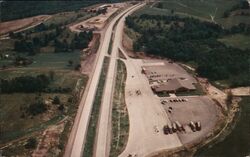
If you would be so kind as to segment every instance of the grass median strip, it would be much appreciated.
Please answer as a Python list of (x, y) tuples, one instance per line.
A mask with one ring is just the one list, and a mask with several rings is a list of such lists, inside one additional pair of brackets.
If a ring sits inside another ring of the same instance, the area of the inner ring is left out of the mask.
[(102, 70), (99, 81), (95, 96), (95, 98), (92, 109), (89, 123), (88, 130), (86, 138), (86, 141), (84, 149), (83, 154), (84, 157), (92, 157), (93, 155), (93, 150), (95, 141), (96, 129), (98, 121), (100, 108), (101, 103), (102, 99), (103, 91), (105, 84), (108, 67), (110, 59), (109, 57), (105, 57), (104, 60), (102, 68)]
[(129, 125), (129, 121), (128, 114), (125, 102), (125, 83), (127, 75), (125, 63), (120, 60), (118, 60), (117, 72), (116, 79), (115, 89), (113, 102), (112, 113), (112, 137), (111, 146), (110, 157), (116, 157), (122, 152), (126, 145), (126, 143), (128, 139)]

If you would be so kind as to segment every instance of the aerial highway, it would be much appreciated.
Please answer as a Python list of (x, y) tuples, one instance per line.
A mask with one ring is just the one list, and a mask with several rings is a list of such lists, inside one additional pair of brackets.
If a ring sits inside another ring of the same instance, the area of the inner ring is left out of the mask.
[[(84, 147), (85, 139), (87, 133), (89, 120), (92, 107), (95, 97), (96, 90), (98, 85), (100, 75), (104, 58), (107, 53), (111, 36), (113, 28), (115, 24), (115, 22), (127, 12), (136, 6), (132, 6), (127, 9), (116, 16), (110, 23), (103, 33), (103, 37), (101, 39), (100, 45), (97, 54), (96, 60), (94, 65), (93, 72), (90, 76), (89, 80), (90, 79), (85, 91), (82, 97), (79, 105), (79, 109), (76, 117), (74, 126), (73, 127), (66, 147), (64, 156), (67, 157), (79, 157), (83, 154), (82, 153)], [(107, 80), (109, 79), (108, 77)]]
[(143, 4), (139, 4), (137, 5), (120, 18), (116, 28), (115, 30), (112, 50), (110, 60), (109, 68), (107, 76), (106, 81), (104, 92), (103, 99), (101, 107), (100, 118), (99, 125), (98, 129), (99, 129), (97, 137), (97, 141), (96, 145), (95, 154), (96, 157), (104, 157), (109, 156), (110, 145), (110, 141), (111, 123), (110, 125), (111, 118), (111, 114), (113, 99), (113, 91), (115, 83), (116, 73), (116, 67), (118, 52), (119, 44), (121, 43), (124, 23), (126, 16), (127, 16), (144, 5), (144, 2)]

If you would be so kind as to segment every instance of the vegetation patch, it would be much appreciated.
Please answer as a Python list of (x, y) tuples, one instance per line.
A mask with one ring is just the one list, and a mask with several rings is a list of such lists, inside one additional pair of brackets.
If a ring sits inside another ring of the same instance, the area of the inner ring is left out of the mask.
[(128, 114), (125, 102), (125, 84), (127, 75), (125, 63), (120, 60), (117, 61), (118, 66), (117, 67), (116, 82), (114, 96), (112, 110), (112, 135), (111, 146), (110, 157), (116, 157), (122, 152), (126, 145), (126, 143), (128, 139), (129, 125), (129, 121)]
[(109, 57), (105, 57), (103, 62), (102, 71), (100, 75), (99, 81), (96, 92), (95, 97), (94, 103), (93, 104), (91, 113), (89, 123), (88, 129), (86, 137), (86, 141), (83, 152), (83, 156), (86, 157), (91, 157), (93, 156), (94, 142), (95, 144), (96, 129), (98, 122), (100, 108), (102, 101), (103, 90), (105, 85), (107, 72), (108, 72), (108, 68), (110, 59)]

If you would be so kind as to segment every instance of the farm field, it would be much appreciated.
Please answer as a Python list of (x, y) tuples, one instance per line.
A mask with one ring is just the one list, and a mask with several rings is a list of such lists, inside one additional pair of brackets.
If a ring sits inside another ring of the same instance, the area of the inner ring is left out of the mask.
[[(80, 52), (78, 51), (74, 51), (76, 52), (54, 53), (41, 53), (33, 57), (34, 63), (30, 65), (26, 68), (37, 68), (41, 67), (50, 68), (69, 69), (73, 69), (75, 65), (79, 64), (80, 62)], [(68, 62), (69, 60), (73, 61), (73, 65), (71, 66), (70, 67)]]

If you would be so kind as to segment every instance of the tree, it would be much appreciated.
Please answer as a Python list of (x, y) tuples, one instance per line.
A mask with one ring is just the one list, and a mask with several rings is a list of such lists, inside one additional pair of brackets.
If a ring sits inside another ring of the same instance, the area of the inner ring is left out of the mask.
[(58, 108), (58, 110), (63, 111), (64, 111), (64, 106), (65, 105), (61, 104), (60, 105)]
[(58, 105), (56, 104), (60, 104), (60, 98), (57, 96), (56, 95), (53, 99), (53, 102), (51, 103)]
[(69, 60), (68, 63), (69, 66), (72, 66), (73, 65), (73, 61), (71, 60)]
[(39, 114), (43, 113), (48, 110), (47, 109), (47, 108), (42, 99), (38, 99), (40, 100), (37, 100), (37, 102), (32, 104), (28, 107), (27, 111), (30, 115), (35, 116)]
[(174, 10), (172, 8), (171, 10), (171, 14), (174, 14)]
[(242, 0), (240, 4), (240, 8), (243, 9), (249, 9), (249, 4), (247, 0)]
[(56, 73), (52, 70), (50, 71), (49, 72), (49, 76), (50, 80), (54, 80), (55, 74)]
[(15, 35), (13, 31), (12, 30), (9, 34), (10, 39), (11, 38), (15, 38)]
[(231, 90), (230, 89), (227, 93), (226, 103), (228, 107), (232, 104), (233, 95)]
[(77, 64), (75, 67), (75, 70), (80, 70), (81, 66), (81, 64)]
[(29, 138), (27, 141), (27, 143), (23, 146), (27, 149), (32, 149), (36, 148), (37, 144), (37, 139), (32, 137), (33, 138)]
[(163, 7), (163, 3), (159, 2), (157, 6), (158, 8), (162, 9)]

